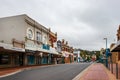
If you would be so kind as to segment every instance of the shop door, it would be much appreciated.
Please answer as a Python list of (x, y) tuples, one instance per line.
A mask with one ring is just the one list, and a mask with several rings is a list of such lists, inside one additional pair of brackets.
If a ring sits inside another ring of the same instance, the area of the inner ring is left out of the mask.
[(33, 55), (29, 55), (31, 56), (28, 56), (28, 65), (33, 65), (35, 62), (35, 57)]
[(20, 66), (23, 66), (24, 56), (25, 55), (21, 54), (19, 56), (19, 62)]
[(48, 57), (46, 56), (45, 55), (42, 59), (42, 64), (48, 64)]

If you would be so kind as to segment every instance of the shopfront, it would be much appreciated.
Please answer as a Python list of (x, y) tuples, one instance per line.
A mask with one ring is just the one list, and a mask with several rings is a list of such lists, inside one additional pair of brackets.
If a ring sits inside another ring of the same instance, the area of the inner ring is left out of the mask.
[(36, 63), (37, 65), (41, 64), (42, 59), (40, 55), (39, 55), (37, 56), (36, 57)]
[(12, 50), (8, 50), (8, 49), (1, 48), (0, 51), (0, 68), (10, 67), (23, 66), (24, 61), (23, 57), (25, 57), (22, 55), (26, 54), (24, 52), (20, 52)]
[(27, 57), (28, 65), (34, 65), (35, 63), (35, 56), (33, 55), (28, 55)]
[(42, 64), (48, 64), (48, 54), (44, 53), (42, 57)]
[(64, 62), (66, 63), (70, 63), (71, 62), (70, 53), (65, 51), (63, 51), (62, 54), (64, 57)]
[(4, 66), (2, 67), (6, 66), (10, 66), (11, 64), (11, 55), (6, 53), (0, 52), (0, 67)]

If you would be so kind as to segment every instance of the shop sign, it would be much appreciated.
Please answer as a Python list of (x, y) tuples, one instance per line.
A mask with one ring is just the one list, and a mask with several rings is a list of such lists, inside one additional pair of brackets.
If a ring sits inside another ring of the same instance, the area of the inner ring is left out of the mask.
[(6, 48), (12, 50), (18, 51), (22, 52), (20, 51), (25, 52), (25, 49), (21, 48), (11, 47), (13, 48), (8, 47), (10, 48)]
[(41, 50), (42, 48), (42, 46), (41, 45), (37, 45), (25, 43), (25, 49), (34, 50)]

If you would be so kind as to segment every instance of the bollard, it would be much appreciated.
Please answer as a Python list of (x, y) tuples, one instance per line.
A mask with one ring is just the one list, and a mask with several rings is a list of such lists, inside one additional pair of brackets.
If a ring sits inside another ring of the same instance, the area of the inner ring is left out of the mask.
[(110, 71), (110, 61), (108, 64), (108, 68)]
[(116, 79), (118, 79), (118, 63), (116, 63)]
[(113, 74), (113, 63), (111, 63), (111, 71)]

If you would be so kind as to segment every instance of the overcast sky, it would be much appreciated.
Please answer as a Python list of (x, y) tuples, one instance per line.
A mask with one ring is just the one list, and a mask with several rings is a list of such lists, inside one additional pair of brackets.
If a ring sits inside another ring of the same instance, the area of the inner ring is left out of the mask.
[(58, 34), (58, 39), (63, 39), (63, 38), (69, 42), (69, 44), (75, 48), (78, 48), (90, 50), (100, 50), (102, 47), (105, 48), (105, 40), (102, 39), (105, 37), (109, 38), (108, 39), (108, 48), (112, 42), (116, 42), (117, 38), (116, 37), (117, 30), (120, 23), (120, 0), (0, 0), (0, 17), (13, 16), (13, 15), (26, 14), (41, 24), (48, 28), (50, 27), (53, 32), (57, 32)]

